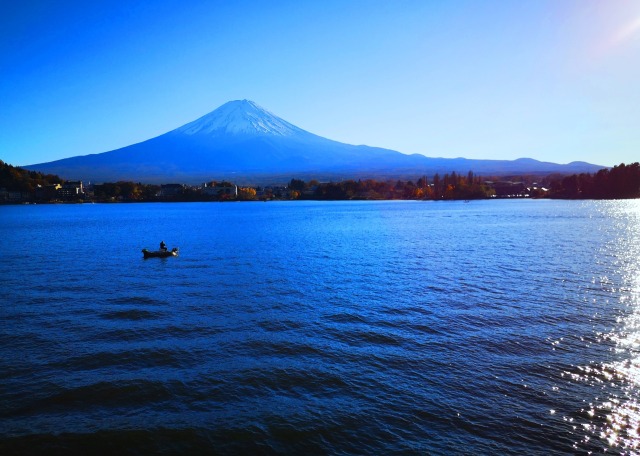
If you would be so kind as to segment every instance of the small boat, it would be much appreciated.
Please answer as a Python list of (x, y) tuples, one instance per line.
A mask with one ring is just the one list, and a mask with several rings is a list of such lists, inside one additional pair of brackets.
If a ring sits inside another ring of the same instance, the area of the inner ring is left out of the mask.
[(157, 257), (164, 258), (174, 256), (178, 256), (180, 250), (176, 247), (171, 250), (162, 250), (150, 251), (146, 249), (142, 249), (142, 252), (145, 259), (150, 258)]

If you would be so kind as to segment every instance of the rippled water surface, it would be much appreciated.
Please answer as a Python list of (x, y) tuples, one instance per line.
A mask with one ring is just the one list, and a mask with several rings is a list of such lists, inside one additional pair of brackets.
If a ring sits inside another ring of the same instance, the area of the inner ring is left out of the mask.
[[(640, 453), (640, 201), (581, 202), (520, 200), (470, 202), (307, 202), (0, 206), (0, 238), (3, 243), (0, 282), (0, 454), (283, 454), (514, 454)], [(141, 248), (155, 249), (160, 240), (180, 248), (180, 257), (142, 260)]]

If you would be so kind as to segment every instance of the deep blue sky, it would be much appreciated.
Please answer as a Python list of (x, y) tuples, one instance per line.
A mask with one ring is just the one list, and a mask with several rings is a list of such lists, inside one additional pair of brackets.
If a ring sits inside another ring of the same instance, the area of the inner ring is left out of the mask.
[(229, 100), (248, 98), (297, 126), (335, 140), (433, 156), (502, 159), (525, 157), (562, 163), (578, 160), (607, 165), (640, 160), (640, 0), (568, 0), (272, 1), (242, 1), (232, 2), (164, 0), (144, 2), (114, 1), (46, 1), (0, 2), (0, 159), (17, 166), (111, 150), (154, 137), (206, 114)]

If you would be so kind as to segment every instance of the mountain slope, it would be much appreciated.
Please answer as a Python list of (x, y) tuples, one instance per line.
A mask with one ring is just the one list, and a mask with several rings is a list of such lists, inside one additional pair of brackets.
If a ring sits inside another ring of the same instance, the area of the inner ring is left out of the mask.
[(244, 180), (253, 182), (281, 177), (287, 180), (292, 177), (318, 178), (395, 177), (451, 172), (466, 172), (472, 169), (476, 174), (561, 173), (593, 172), (603, 167), (578, 162), (566, 166), (529, 159), (510, 161), (430, 158), (418, 154), (408, 155), (386, 149), (345, 144), (320, 137), (295, 126), (248, 100), (228, 102), (209, 114), (160, 136), (113, 151), (64, 159), (51, 162), (26, 166), (30, 170), (56, 174), (68, 179), (80, 179), (93, 182), (127, 180), (146, 182), (175, 182), (196, 183), (214, 179)]

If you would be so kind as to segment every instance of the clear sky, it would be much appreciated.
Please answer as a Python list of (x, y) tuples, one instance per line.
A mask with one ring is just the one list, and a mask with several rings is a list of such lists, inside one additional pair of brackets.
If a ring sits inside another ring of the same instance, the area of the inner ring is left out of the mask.
[(430, 156), (493, 159), (531, 158), (562, 163), (580, 160), (608, 166), (640, 160), (640, 0), (435, 0), (218, 1), (164, 0), (137, 2), (116, 0), (0, 1), (0, 159), (10, 164), (25, 165), (116, 149), (157, 136), (202, 116), (230, 100), (248, 98), (290, 122), (313, 133), (346, 143), (371, 145)]

